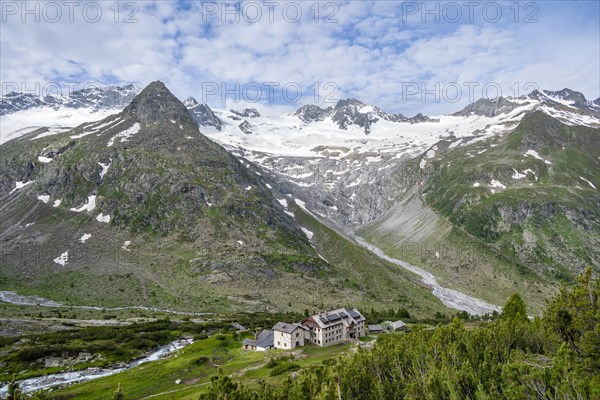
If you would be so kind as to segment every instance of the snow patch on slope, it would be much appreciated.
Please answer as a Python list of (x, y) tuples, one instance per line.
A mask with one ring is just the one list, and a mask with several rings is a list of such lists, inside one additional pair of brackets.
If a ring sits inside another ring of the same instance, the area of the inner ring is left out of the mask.
[(105, 164), (100, 162), (97, 163), (101, 166), (102, 169), (99, 175), (100, 175), (100, 179), (102, 180), (106, 173), (107, 173), (108, 169), (112, 164), (112, 159), (111, 162), (109, 164)]
[(19, 190), (35, 182), (34, 180), (26, 182), (17, 181), (16, 184), (15, 188), (12, 189), (10, 193), (11, 194), (18, 190)]
[(96, 197), (95, 195), (91, 195), (89, 196), (88, 197), (88, 202), (82, 206), (78, 208), (71, 208), (70, 210), (75, 212), (92, 211), (95, 209), (96, 205)]
[(537, 151), (529, 149), (524, 155), (526, 157), (530, 156), (542, 161), (543, 161), (547, 164), (551, 165), (552, 164), (550, 161), (546, 160), (540, 156), (537, 152)]
[(52, 161), (54, 160), (51, 158), (46, 157), (42, 156), (38, 156), (38, 161), (39, 161), (46, 164), (51, 162)]
[(109, 223), (111, 218), (110, 215), (103, 215), (101, 212), (96, 218), (96, 219), (98, 222)]
[(117, 134), (112, 138), (111, 138), (107, 144), (107, 147), (110, 147), (114, 145), (115, 140), (120, 139), (120, 142), (125, 142), (131, 137), (140, 131), (141, 127), (139, 123), (137, 122), (129, 128)]
[(597, 189), (595, 185), (593, 183), (586, 179), (580, 176), (580, 180), (581, 179), (589, 184), (593, 189)]
[(92, 235), (88, 233), (84, 233), (80, 239), (79, 240), (80, 243), (84, 243), (89, 239), (90, 239)]
[(68, 262), (68, 257), (69, 251), (67, 250), (59, 256), (53, 260), (56, 264), (58, 264), (62, 266), (65, 266)]
[(303, 227), (301, 227), (301, 229), (310, 241), (313, 238), (314, 234), (313, 232)]

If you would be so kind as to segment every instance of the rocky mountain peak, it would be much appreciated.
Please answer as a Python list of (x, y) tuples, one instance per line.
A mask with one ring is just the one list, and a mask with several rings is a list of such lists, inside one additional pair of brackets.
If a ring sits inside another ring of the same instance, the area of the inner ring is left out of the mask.
[(332, 107), (324, 108), (317, 106), (318, 105), (307, 104), (298, 109), (294, 114), (294, 115), (299, 117), (299, 119), (306, 123), (310, 123), (314, 121), (323, 121), (326, 117), (330, 115), (332, 111)]
[(384, 117), (386, 114), (376, 107), (366, 105), (362, 102), (354, 98), (347, 98), (349, 99), (339, 100), (333, 110), (332, 119), (341, 129), (346, 130), (351, 125), (358, 125), (364, 129), (365, 134), (371, 133), (371, 125), (379, 120), (379, 117)]
[(493, 98), (495, 99), (482, 98), (468, 105), (462, 110), (453, 114), (455, 116), (464, 116), (477, 115), (489, 117), (493, 117), (500, 114), (509, 112), (520, 105), (518, 103), (514, 103), (503, 97)]
[(191, 97), (186, 100), (188, 111), (193, 118), (200, 127), (215, 127), (219, 132), (222, 128), (222, 123), (221, 121), (207, 104), (198, 104), (194, 98)]
[(254, 118), (259, 117), (262, 115), (254, 108), (245, 108), (242, 110), (235, 110), (231, 109), (230, 112), (241, 117), (246, 118)]
[(336, 104), (334, 107), (334, 111), (344, 108), (348, 106), (353, 106), (360, 107), (366, 105), (363, 102), (355, 98), (348, 98), (344, 99), (340, 99)]
[(549, 91), (543, 90), (544, 94), (548, 96), (552, 99), (563, 100), (561, 101), (571, 102), (573, 106), (578, 107), (583, 107), (587, 106), (587, 100), (583, 94), (579, 92), (566, 88), (559, 91)]
[(188, 109), (196, 106), (199, 104), (195, 98), (191, 96), (184, 101), (184, 104)]
[(126, 107), (123, 113), (126, 117), (131, 117), (144, 124), (149, 125), (161, 121), (175, 121), (180, 124), (184, 122), (195, 124), (195, 122), (182, 102), (174, 96), (164, 84), (160, 81), (155, 81), (150, 84), (137, 96), (132, 101), (130, 105)]

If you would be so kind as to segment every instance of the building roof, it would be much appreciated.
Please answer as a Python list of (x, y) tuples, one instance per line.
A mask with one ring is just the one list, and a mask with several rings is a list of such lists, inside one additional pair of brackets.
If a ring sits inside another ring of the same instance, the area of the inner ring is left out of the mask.
[(310, 318), (321, 328), (325, 328), (329, 326), (340, 324), (347, 326), (354, 323), (354, 324), (365, 321), (365, 318), (356, 309), (352, 309), (340, 308), (323, 313), (315, 315)]
[(368, 325), (368, 330), (371, 331), (383, 331), (383, 327), (380, 325)]
[(399, 320), (397, 321), (391, 322), (387, 325), (392, 328), (395, 329), (401, 328), (406, 326), (406, 325), (403, 321)]
[(252, 346), (263, 348), (274, 347), (274, 332), (271, 330), (263, 330), (258, 335), (257, 339), (243, 339), (243, 345), (247, 345)]
[(283, 322), (277, 322), (275, 326), (271, 330), (290, 334), (294, 332), (297, 328), (305, 329), (303, 326), (297, 323), (293, 323), (291, 324)]

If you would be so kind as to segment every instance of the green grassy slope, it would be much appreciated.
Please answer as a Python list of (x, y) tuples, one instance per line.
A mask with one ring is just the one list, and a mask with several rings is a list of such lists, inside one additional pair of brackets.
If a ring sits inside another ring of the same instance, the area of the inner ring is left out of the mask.
[[(360, 234), (383, 249), (390, 255), (413, 263), (431, 271), (446, 285), (500, 305), (511, 292), (519, 292), (533, 311), (540, 310), (561, 280), (569, 282), (587, 266), (600, 267), (600, 193), (580, 177), (600, 186), (600, 139), (597, 129), (567, 126), (539, 111), (525, 117), (517, 128), (509, 134), (453, 149), (441, 145), (435, 159), (429, 161), (425, 170), (420, 172), (425, 177), (415, 193), (423, 207), (421, 223), (433, 226), (425, 234), (413, 236), (389, 222), (394, 216), (384, 216), (380, 221), (360, 229)], [(536, 151), (541, 159), (525, 154), (530, 150)]]

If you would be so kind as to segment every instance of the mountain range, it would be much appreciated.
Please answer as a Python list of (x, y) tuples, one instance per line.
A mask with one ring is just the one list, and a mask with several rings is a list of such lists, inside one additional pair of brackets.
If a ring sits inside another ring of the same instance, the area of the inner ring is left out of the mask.
[(436, 276), (440, 284), (494, 304), (502, 304), (511, 292), (519, 291), (535, 311), (562, 281), (568, 281), (588, 265), (600, 270), (600, 137), (600, 98), (592, 102), (573, 90), (533, 92), (518, 98), (481, 99), (453, 115), (404, 117), (350, 98), (326, 108), (308, 104), (289, 114), (268, 117), (251, 108), (240, 110), (214, 110), (191, 97), (180, 103), (161, 82), (154, 82), (135, 97), (131, 87), (87, 90), (69, 96), (38, 99), (26, 94), (9, 93), (0, 104), (2, 131), (0, 191), (2, 258), (1, 287), (87, 304), (145, 304), (215, 311), (232, 308), (280, 310), (337, 305), (342, 297), (348, 304), (409, 307), (424, 315), (447, 310), (418, 276), (366, 250), (361, 240)]

